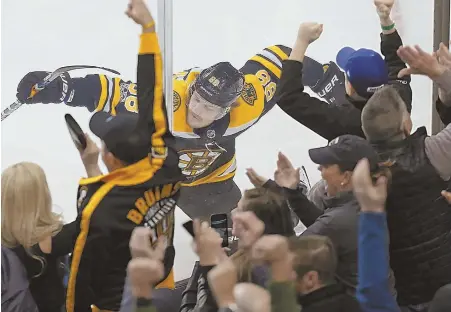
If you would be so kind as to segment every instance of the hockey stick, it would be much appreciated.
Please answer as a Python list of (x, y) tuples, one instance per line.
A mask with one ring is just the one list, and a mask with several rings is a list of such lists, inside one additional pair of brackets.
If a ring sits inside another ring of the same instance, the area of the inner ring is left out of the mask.
[[(43, 81), (37, 83), (33, 86), (28, 99), (30, 99), (47, 86), (62, 74), (69, 71), (80, 69), (99, 69), (111, 72), (115, 74), (120, 75), (120, 73), (114, 70), (109, 68), (96, 66), (86, 65), (73, 65), (61, 67), (57, 69), (53, 72), (48, 75)], [(17, 100), (1, 112), (1, 120), (2, 121), (24, 104), (18, 100)]]

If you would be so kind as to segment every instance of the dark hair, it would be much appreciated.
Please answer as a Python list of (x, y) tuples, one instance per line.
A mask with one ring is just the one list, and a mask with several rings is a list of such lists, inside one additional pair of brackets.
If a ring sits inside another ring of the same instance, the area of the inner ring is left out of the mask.
[[(267, 235), (276, 234), (288, 237), (295, 235), (290, 210), (286, 202), (285, 198), (268, 189), (259, 187), (248, 190), (246, 190), (243, 195), (243, 211), (253, 211), (257, 217), (265, 223), (265, 229), (264, 234)], [(231, 256), (231, 258), (238, 268), (238, 282), (252, 282), (252, 273), (253, 267), (246, 252), (240, 250)]]
[(243, 205), (243, 211), (251, 211), (255, 213), (257, 217), (265, 223), (265, 230), (264, 234), (268, 235), (273, 234), (277, 234), (285, 236), (291, 236), (295, 234), (291, 217), (291, 213), (285, 198), (268, 189), (261, 187), (260, 187), (244, 191), (243, 197), (244, 200)]
[(290, 249), (294, 254), (295, 258), (294, 259), (293, 267), (297, 274), (298, 278), (302, 278), (307, 272), (312, 271), (317, 272), (320, 280), (324, 285), (332, 283), (335, 281), (335, 275), (338, 263), (337, 255), (332, 242), (327, 236), (317, 235), (306, 235), (308, 236), (295, 237), (290, 239)]

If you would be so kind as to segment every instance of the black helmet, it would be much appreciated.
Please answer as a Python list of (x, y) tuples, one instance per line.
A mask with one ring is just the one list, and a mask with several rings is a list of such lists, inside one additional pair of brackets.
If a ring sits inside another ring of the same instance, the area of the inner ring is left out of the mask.
[(240, 71), (235, 68), (228, 62), (220, 62), (204, 70), (199, 74), (194, 83), (193, 88), (200, 96), (211, 103), (224, 108), (230, 107), (240, 96), (244, 86), (244, 76)]

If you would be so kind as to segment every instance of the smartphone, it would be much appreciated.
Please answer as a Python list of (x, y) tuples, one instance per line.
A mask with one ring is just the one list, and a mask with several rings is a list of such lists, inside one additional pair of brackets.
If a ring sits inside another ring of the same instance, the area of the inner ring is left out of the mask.
[(194, 237), (194, 233), (193, 222), (194, 221), (190, 220), (186, 222), (182, 224), (182, 225), (189, 234), (193, 237)]
[(68, 128), (71, 137), (74, 143), (79, 150), (83, 150), (86, 149), (87, 144), (85, 136), (81, 128), (74, 118), (69, 114), (65, 115), (66, 124)]
[(212, 228), (216, 230), (218, 232), (222, 239), (222, 247), (227, 247), (229, 243), (228, 226), (228, 219), (227, 214), (213, 214), (210, 219), (211, 227)]

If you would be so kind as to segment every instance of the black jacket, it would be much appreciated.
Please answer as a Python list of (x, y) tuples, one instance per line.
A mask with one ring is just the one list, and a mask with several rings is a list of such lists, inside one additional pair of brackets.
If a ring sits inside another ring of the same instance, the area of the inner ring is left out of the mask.
[[(337, 196), (325, 199), (326, 209), (312, 224), (308, 224), (310, 220), (303, 224), (308, 228), (300, 235), (309, 235), (313, 234), (326, 236), (331, 239), (335, 247), (337, 253), (338, 259), (337, 276), (342, 283), (354, 290), (357, 286), (357, 277), (358, 269), (357, 265), (358, 223), (358, 213), (360, 209), (359, 205), (352, 191), (343, 193)], [(313, 215), (313, 206), (312, 209), (305, 209), (308, 216)], [(299, 215), (302, 222), (304, 215)]]
[[(360, 208), (352, 192), (348, 192), (336, 197), (328, 197), (325, 193), (322, 200), (325, 207), (324, 211), (318, 207), (306, 197), (301, 189), (292, 190), (278, 186), (274, 180), (269, 180), (262, 186), (285, 196), (292, 210), (307, 228), (301, 235), (316, 234), (328, 236), (334, 244), (338, 255), (339, 263), (337, 270), (337, 278), (353, 292), (354, 292), (357, 286), (357, 256), (358, 216)], [(396, 295), (394, 277), (393, 273), (390, 269), (390, 285), (392, 294)]]
[(208, 266), (206, 267), (199, 265), (199, 262), (196, 262), (191, 276), (187, 284), (187, 286), (182, 296), (182, 303), (180, 308), (180, 312), (217, 312), (218, 307), (209, 287), (207, 276), (208, 272), (214, 267), (212, 266)]
[(360, 306), (356, 298), (346, 292), (345, 288), (339, 284), (333, 284), (324, 287), (305, 295), (298, 297), (298, 302), (302, 307), (302, 312), (361, 312)]
[(447, 106), (439, 99), (437, 99), (436, 104), (436, 110), (438, 113), (441, 120), (444, 124), (445, 126), (451, 123), (451, 107)]
[[(287, 60), (283, 62), (282, 75), (278, 87), (277, 95), (279, 107), (294, 119), (319, 135), (330, 141), (341, 135), (347, 134), (351, 134), (364, 137), (361, 125), (361, 109), (365, 103), (358, 102), (353, 100), (348, 97), (341, 97), (341, 101), (345, 101), (345, 103), (340, 103), (334, 102), (330, 104), (311, 96), (304, 92), (304, 87), (302, 79), (302, 74), (303, 64), (299, 62), (291, 60)], [(412, 102), (412, 92), (410, 86), (410, 76), (407, 76), (402, 79), (398, 79), (397, 75), (401, 69), (406, 68), (405, 64), (397, 55), (396, 51), (402, 45), (402, 41), (397, 32), (389, 35), (381, 35), (381, 52), (385, 56), (385, 60), (389, 70), (389, 84), (394, 85), (406, 103), (409, 111), (411, 110)], [(338, 83), (333, 86), (330, 92), (335, 93), (345, 93), (345, 89), (343, 83)], [(338, 79), (344, 80), (344, 75), (339, 71), (337, 71)], [(311, 89), (316, 90), (318, 86)], [(323, 82), (327, 85), (327, 81)]]
[[(73, 249), (76, 237), (76, 220), (63, 226), (62, 230), (52, 238), (52, 246), (50, 255), (42, 252), (38, 244), (31, 247), (31, 252), (33, 257), (21, 246), (14, 248), (14, 251), (21, 261), (27, 272), (28, 279), (30, 283), (29, 289), (40, 311), (56, 312), (60, 312), (64, 305), (66, 292), (63, 282), (64, 274), (68, 271), (60, 269), (65, 259), (63, 257), (69, 254)], [(45, 265), (43, 265), (41, 260), (36, 259), (37, 256), (45, 260)]]
[(387, 220), (390, 236), (390, 253), (391, 267), (395, 274), (399, 305), (416, 304), (429, 302), (440, 287), (451, 282), (451, 207), (439, 193), (448, 187), (449, 183), (442, 180), (429, 160), (425, 151), (425, 140), (427, 133), (425, 128), (421, 127), (413, 134), (406, 139), (388, 144), (375, 146), (382, 159), (396, 161), (391, 168), (393, 177), (386, 204)]

